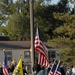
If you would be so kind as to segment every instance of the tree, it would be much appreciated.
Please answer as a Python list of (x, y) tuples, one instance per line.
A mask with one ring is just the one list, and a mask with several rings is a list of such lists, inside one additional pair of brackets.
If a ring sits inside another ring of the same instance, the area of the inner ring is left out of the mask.
[[(36, 23), (38, 23), (38, 24), (43, 36), (43, 40), (44, 40), (48, 41), (46, 40), (51, 39), (55, 36), (54, 35), (53, 31), (58, 27), (64, 23), (63, 20), (60, 20), (56, 18), (54, 18), (54, 16), (53, 12), (57, 12), (61, 9), (58, 10), (59, 6), (55, 5), (51, 5), (48, 3), (52, 0), (34, 0), (34, 25), (36, 28)], [(10, 4), (8, 1), (8, 5), (6, 4), (3, 5), (1, 4), (2, 9), (1, 7), (1, 10), (2, 14), (1, 15), (3, 19), (0, 19), (4, 22), (5, 20), (7, 23), (6, 22), (7, 26), (7, 30), (8, 28), (8, 27), (12, 27), (13, 28), (17, 30), (18, 28), (18, 32), (20, 30), (21, 31), (18, 26), (28, 27), (28, 35), (30, 30), (29, 25), (30, 27), (29, 22), (30, 21), (29, 18), (30, 20), (29, 15), (30, 15), (29, 12), (29, 7), (28, 2), (30, 1), (26, 0), (27, 1), (23, 0), (17, 0), (15, 3), (11, 2)], [(9, 36), (11, 37), (10, 33), (12, 33), (12, 35), (17, 35), (17, 34), (13, 32), (13, 29), (11, 30), (9, 29), (8, 32), (9, 30), (12, 32), (9, 32)], [(27, 37), (28, 38), (24, 38), (28, 40), (30, 36), (26, 35)], [(45, 2), (45, 1), (49, 4), (44, 4)], [(16, 40), (14, 37), (12, 38), (15, 40)], [(3, 16), (5, 13), (5, 17)], [(18, 39), (21, 40), (21, 39), (22, 38)], [(17, 21), (17, 26), (16, 24)], [(18, 37), (20, 36), (19, 34)], [(21, 20), (20, 18), (21, 16)], [(66, 3), (65, 4), (66, 6)], [(8, 6), (5, 6), (6, 5)], [(3, 8), (4, 7), (6, 8)], [(4, 11), (6, 12), (3, 12)], [(24, 21), (26, 22), (23, 22)]]
[(61, 13), (65, 13), (69, 11), (70, 9), (69, 8), (69, 4), (68, 6), (69, 1), (67, 0), (60, 0), (57, 5), (57, 11)]
[(11, 39), (12, 40), (26, 40), (27, 39), (28, 40), (30, 38), (29, 33), (30, 35), (29, 30), (30, 32), (29, 25), (29, 7), (27, 3), (25, 3), (27, 2), (23, 0), (19, 0), (14, 3), (13, 2), (12, 0), (11, 1), (9, 0), (1, 0), (0, 4), (1, 6), (1, 24), (5, 22), (6, 22), (7, 26), (6, 24), (6, 28), (8, 32), (7, 37), (8, 35)]
[(54, 47), (56, 48), (60, 48), (59, 49), (61, 53), (61, 60), (67, 62), (71, 65), (71, 64), (75, 62), (71, 60), (75, 60), (74, 57), (75, 59), (75, 54), (74, 56), (75, 52), (75, 45), (74, 47), (75, 43), (75, 24), (74, 19), (75, 21), (75, 15), (71, 15), (67, 13), (66, 14), (62, 14), (58, 13), (57, 16), (55, 13), (55, 17), (60, 19), (63, 20), (64, 23), (62, 24), (63, 25), (57, 28), (53, 31), (55, 35), (55, 38), (53, 40), (49, 40), (49, 42), (48, 43)]
[(30, 37), (29, 36), (30, 33), (29, 28), (29, 17), (26, 15), (21, 14), (23, 13), (15, 13), (15, 15), (13, 15), (11, 19), (10, 19), (8, 24), (7, 27), (8, 32), (11, 39), (14, 40), (29, 40)]
[(0, 26), (0, 35), (6, 36), (8, 34), (7, 30), (5, 26)]

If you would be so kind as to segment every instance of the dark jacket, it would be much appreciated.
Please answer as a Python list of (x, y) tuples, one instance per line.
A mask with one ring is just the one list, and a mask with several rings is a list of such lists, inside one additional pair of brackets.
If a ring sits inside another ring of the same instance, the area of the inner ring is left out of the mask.
[(0, 69), (0, 75), (3, 75), (3, 70), (1, 66)]
[(36, 75), (41, 69), (41, 66), (40, 65), (36, 63), (37, 64), (34, 64), (33, 68), (33, 72), (36, 71)]
[(62, 66), (60, 69), (61, 69), (61, 75), (66, 75), (64, 70)]

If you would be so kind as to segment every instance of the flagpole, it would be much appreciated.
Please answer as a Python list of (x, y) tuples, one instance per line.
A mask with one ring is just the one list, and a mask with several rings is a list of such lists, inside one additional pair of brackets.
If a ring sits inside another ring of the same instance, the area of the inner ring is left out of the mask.
[(33, 13), (33, 0), (30, 0), (30, 26), (31, 38), (31, 65), (32, 75), (33, 75), (33, 70), (32, 70), (34, 63), (34, 57), (35, 59), (34, 52), (34, 26)]
[(4, 55), (5, 53), (5, 49), (3, 49)]

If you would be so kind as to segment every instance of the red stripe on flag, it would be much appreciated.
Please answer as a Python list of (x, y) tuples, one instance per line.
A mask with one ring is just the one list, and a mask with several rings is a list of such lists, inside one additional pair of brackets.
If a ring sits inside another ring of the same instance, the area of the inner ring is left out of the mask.
[(41, 53), (48, 59), (47, 53), (45, 48), (43, 44), (40, 40), (38, 40), (36, 41), (35, 39), (35, 50)]
[(5, 75), (9, 75), (8, 72), (7, 68), (4, 68), (3, 70), (3, 74)]
[(39, 39), (38, 37), (35, 37), (35, 47), (34, 47), (36, 51), (37, 51), (39, 55), (39, 59), (38, 62), (40, 65), (47, 66), (49, 65), (48, 58), (45, 46), (44, 45)]
[(52, 71), (51, 73), (50, 71), (49, 75), (53, 75)]
[[(47, 56), (45, 48), (42, 42), (38, 39), (36, 40), (35, 41), (35, 48), (40, 48)], [(36, 38), (38, 38), (37, 36)]]
[(60, 72), (56, 72), (56, 74), (54, 75), (61, 75), (61, 73)]

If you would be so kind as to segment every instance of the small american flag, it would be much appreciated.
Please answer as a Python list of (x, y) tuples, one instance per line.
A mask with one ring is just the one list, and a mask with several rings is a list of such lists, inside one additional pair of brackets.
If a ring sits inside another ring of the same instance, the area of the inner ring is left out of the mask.
[(54, 74), (55, 75), (61, 75), (60, 63), (60, 60), (57, 65), (56, 70)]
[(38, 63), (39, 64), (44, 66), (48, 66), (49, 64), (48, 57), (47, 53), (46, 48), (40, 39), (39, 40), (38, 28), (37, 28), (35, 40), (35, 48), (34, 46), (35, 49), (38, 53), (38, 58), (39, 56)]
[(52, 66), (48, 75), (54, 75), (55, 69), (55, 65), (54, 64), (56, 63), (52, 64)]
[(7, 57), (5, 51), (4, 53), (4, 61), (3, 72), (4, 75), (9, 75), (8, 72), (7, 66), (8, 68), (7, 63)]

